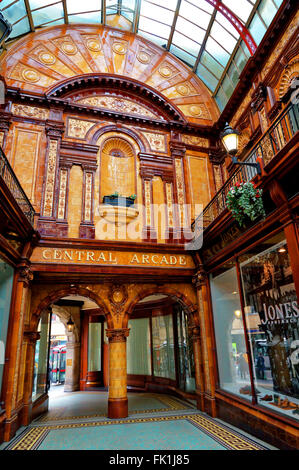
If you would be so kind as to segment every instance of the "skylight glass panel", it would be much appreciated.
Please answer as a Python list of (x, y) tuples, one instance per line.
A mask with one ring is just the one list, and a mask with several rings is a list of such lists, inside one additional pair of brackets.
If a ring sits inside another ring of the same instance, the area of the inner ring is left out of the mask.
[(89, 12), (97, 10), (101, 10), (101, 0), (87, 0), (81, 1), (75, 0), (68, 0), (66, 1), (68, 14), (79, 13)]
[(212, 73), (200, 63), (199, 64), (197, 68), (196, 73), (200, 79), (204, 82), (211, 91), (214, 92), (218, 83), (218, 79), (212, 75)]
[(139, 22), (139, 30), (147, 32), (164, 38), (168, 38), (170, 33), (170, 26), (163, 24), (148, 18), (140, 17)]
[(200, 44), (199, 44), (195, 42), (183, 35), (178, 32), (175, 32), (173, 36), (173, 44), (177, 46), (186, 51), (192, 55), (196, 56), (194, 57), (196, 58), (199, 52), (200, 48)]
[(211, 30), (211, 36), (215, 39), (221, 44), (225, 45), (225, 49), (229, 52), (232, 52), (235, 46), (237, 41), (235, 37), (234, 37), (225, 30), (219, 23), (215, 22), (214, 22), (212, 27)]
[(2, 0), (2, 2), (0, 4), (1, 9), (0, 7), (1, 11), (2, 10), (9, 5), (12, 5), (10, 4), (15, 3), (15, 0)]
[(219, 24), (227, 31), (233, 36), (237, 39), (239, 39), (240, 36), (238, 32), (234, 26), (232, 24), (223, 14), (218, 11), (216, 14), (215, 21), (216, 22)]
[(258, 11), (261, 16), (268, 27), (271, 23), (274, 17), (277, 12), (277, 9), (272, 0), (263, 0), (259, 6)]
[(163, 38), (160, 37), (140, 30), (138, 33), (139, 34), (143, 37), (162, 47), (166, 47), (167, 41), (167, 39)]
[(221, 64), (225, 67), (230, 57), (229, 53), (222, 48), (212, 37), (209, 37), (206, 44), (206, 50)]
[(223, 0), (223, 3), (237, 16), (242, 20), (244, 24), (246, 23), (252, 11), (254, 5), (253, 2), (249, 2), (248, 0)]
[[(12, 25), (22, 18), (26, 16), (27, 12), (26, 13), (26, 8), (24, 2), (24, 0), (22, 0), (7, 7), (3, 12), (3, 14), (5, 17)], [(0, 6), (2, 10), (2, 5), (0, 2)]]
[(222, 112), (226, 105), (228, 101), (228, 99), (221, 87), (220, 87), (215, 97), (215, 99), (221, 112)]
[(101, 21), (101, 13), (102, 12), (98, 11), (97, 12), (93, 12), (83, 13), (73, 15), (69, 15), (69, 22), (72, 23), (100, 23)]
[(12, 38), (14, 38), (24, 34), (30, 32), (30, 26), (29, 21), (27, 16), (21, 20), (14, 25), (13, 28), (13, 29), (9, 37)]
[(210, 22), (211, 16), (210, 14), (204, 12), (200, 9), (195, 6), (184, 0), (181, 4), (179, 12), (179, 15), (185, 18), (186, 19), (191, 21), (196, 24), (200, 27), (205, 29), (206, 30)]
[(54, 5), (46, 7), (43, 8), (35, 11), (32, 11), (32, 16), (34, 23), (35, 26), (38, 26), (49, 21), (61, 18), (64, 14), (63, 10), (63, 6), (61, 2)]
[(213, 13), (214, 9), (214, 7), (208, 3), (207, 2), (206, 0), (184, 0), (186, 4), (187, 3), (192, 4), (211, 14)]
[(234, 90), (233, 84), (232, 83), (227, 74), (222, 82), (222, 86), (224, 91), (228, 98), (230, 98)]
[(201, 63), (207, 67), (218, 79), (220, 79), (223, 73), (224, 69), (207, 51), (204, 51), (201, 57)]
[(194, 24), (180, 17), (177, 18), (176, 29), (177, 31), (189, 37), (193, 40), (200, 44), (202, 44), (203, 40), (205, 36), (205, 30), (200, 28)]
[(29, 3), (31, 10), (39, 8), (46, 6), (48, 6), (56, 2), (54, 1), (56, 0), (29, 0)]
[[(171, 26), (173, 21), (174, 13), (175, 12), (165, 8), (163, 8), (153, 3), (143, 0), (141, 7), (140, 15), (144, 17), (150, 18)], [(164, 7), (164, 2), (163, 5)]]
[(266, 32), (266, 28), (262, 21), (258, 15), (255, 15), (250, 24), (249, 29), (249, 30), (255, 41), (258, 45), (260, 43)]
[(192, 55), (190, 55), (187, 51), (183, 50), (179, 47), (178, 47), (174, 44), (172, 44), (170, 48), (170, 52), (174, 54), (175, 56), (179, 58), (183, 61), (188, 65), (192, 67), (195, 63), (196, 61), (196, 57)]

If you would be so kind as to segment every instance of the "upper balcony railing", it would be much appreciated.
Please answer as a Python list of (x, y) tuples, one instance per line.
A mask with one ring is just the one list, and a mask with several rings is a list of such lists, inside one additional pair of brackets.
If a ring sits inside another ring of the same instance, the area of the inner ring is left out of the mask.
[(35, 211), (24, 191), (21, 186), (12, 168), (3, 151), (0, 146), (0, 176), (11, 193), (21, 210), (28, 220), (33, 227), (34, 224), (34, 217)]
[[(293, 137), (298, 132), (299, 126), (299, 104), (290, 104), (271, 126), (245, 159), (244, 162), (255, 163), (259, 156), (262, 160), (265, 167), (285, 146)], [(257, 175), (257, 170), (253, 167), (241, 166), (232, 174), (193, 223), (192, 230), (199, 234), (207, 228), (227, 207), (226, 200), (229, 189), (238, 182), (246, 182), (251, 180)]]

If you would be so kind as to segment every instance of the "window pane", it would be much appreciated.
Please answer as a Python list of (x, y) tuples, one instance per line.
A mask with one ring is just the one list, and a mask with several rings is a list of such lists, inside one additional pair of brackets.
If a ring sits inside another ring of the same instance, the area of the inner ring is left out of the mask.
[(253, 19), (250, 24), (249, 30), (253, 37), (256, 43), (259, 44), (261, 41), (266, 31), (266, 29), (260, 18), (259, 19), (258, 15), (255, 15)]
[(247, 399), (251, 399), (251, 387), (248, 360), (246, 349), (245, 337), (241, 312), (241, 308), (236, 269), (235, 267), (226, 270), (222, 273), (217, 275), (211, 275), (211, 290), (216, 342), (219, 375), (220, 387), (227, 391), (241, 396)]
[(150, 329), (149, 318), (144, 318), (140, 319), (134, 319), (129, 321), (128, 328), (130, 328), (130, 333), (127, 339), (127, 373), (132, 374), (151, 375), (151, 356), (150, 333)]
[(88, 326), (89, 326), (88, 335), (88, 371), (102, 371), (101, 362), (101, 339), (102, 323), (90, 322)]
[[(24, 2), (25, 1), (21, 0), (4, 10), (3, 14), (6, 19), (12, 24), (14, 23), (27, 14)], [(1, 4), (0, 3), (1, 9), (3, 8)]]
[(274, 411), (278, 411), (291, 418), (299, 420), (299, 309), (288, 252), (288, 248), (282, 232), (266, 242), (242, 257), (242, 261), (240, 265), (245, 303), (245, 313), (251, 348), (252, 360), (254, 367), (254, 379), (256, 384), (258, 403)]
[(272, 1), (273, 0), (263, 0), (260, 5), (258, 9), (259, 12), (268, 27), (271, 23), (277, 11), (277, 10)]
[(224, 91), (228, 98), (231, 96), (234, 90), (234, 87), (233, 87), (231, 82), (227, 75), (222, 82), (222, 86)]
[(220, 111), (223, 111), (228, 101), (228, 99), (224, 92), (222, 88), (220, 87), (215, 97), (215, 99), (219, 107)]
[(35, 401), (36, 399), (47, 391), (47, 387), (48, 379), (47, 375), (48, 367), (48, 349), (49, 339), (50, 317), (49, 313), (46, 311), (42, 313), (41, 318), (39, 324), (38, 331), (40, 334), (40, 339), (36, 343), (35, 353), (34, 368), (34, 376), (33, 383), (32, 400)]
[(187, 19), (197, 24), (206, 30), (209, 24), (211, 16), (210, 14), (206, 13), (192, 5), (188, 2), (184, 1), (182, 1), (181, 6), (179, 11), (180, 15)]
[(101, 0), (84, 0), (84, 2), (69, 0), (67, 0), (67, 8), (68, 14), (86, 12), (96, 10), (100, 10), (101, 8)]
[(252, 10), (253, 6), (249, 1), (245, 0), (241, 0), (235, 1), (237, 0), (223, 0), (223, 3), (237, 16), (238, 16), (245, 24)]
[(182, 49), (183, 49), (192, 55), (193, 54), (196, 58), (198, 54), (200, 49), (200, 45), (189, 39), (176, 31), (173, 36), (173, 43)]
[(236, 44), (237, 40), (216, 22), (214, 22), (211, 31), (211, 36), (216, 39), (218, 43), (225, 45), (225, 49), (229, 51), (230, 52), (232, 52)]
[(190, 66), (192, 66), (194, 65), (196, 61), (196, 57), (192, 56), (178, 47), (174, 44), (172, 44), (170, 48), (170, 52), (174, 54), (175, 56), (179, 58)]
[[(13, 278), (13, 268), (9, 265), (0, 259), (0, 390), (1, 392), (3, 369), (4, 371), (5, 355), (5, 349), (9, 316), (10, 310), (11, 294), (12, 290)], [(1, 410), (1, 404), (0, 407)]]
[(203, 66), (200, 62), (197, 68), (196, 73), (199, 77), (208, 87), (211, 91), (214, 91), (218, 83), (218, 80)]
[(205, 65), (210, 71), (220, 79), (224, 70), (224, 69), (219, 63), (215, 61), (213, 57), (209, 55), (206, 51), (204, 51), (201, 57), (201, 63)]
[(192, 23), (179, 16), (177, 19), (176, 28), (176, 30), (180, 32), (189, 37), (195, 41), (201, 44), (204, 38), (205, 34), (205, 30), (202, 29), (196, 26)]
[(72, 23), (100, 23), (101, 19), (101, 13), (100, 11), (98, 12), (89, 13), (74, 15), (69, 15), (69, 22)]
[(43, 8), (43, 9), (32, 12), (33, 22), (34, 20), (34, 25), (37, 26), (50, 21), (53, 20), (63, 17), (64, 13), (63, 12), (63, 8), (62, 3), (58, 3), (58, 4)]
[(30, 31), (30, 27), (28, 17), (26, 17), (20, 21), (16, 24), (14, 25), (11, 33), (9, 37), (9, 38), (13, 38), (26, 33)]
[(140, 16), (139, 23), (139, 29), (150, 33), (161, 37), (168, 38), (168, 37), (170, 33), (170, 27), (166, 25), (164, 25), (156, 21), (147, 18), (141, 17)]
[(171, 25), (173, 20), (174, 12), (171, 11), (148, 2), (144, 0), (141, 5), (141, 9), (140, 12), (141, 16), (146, 16), (146, 17), (161, 21), (163, 23), (168, 24), (166, 25)]
[(175, 380), (176, 377), (175, 372), (174, 344), (172, 315), (165, 315), (165, 316), (152, 317), (153, 352), (154, 375), (158, 377), (166, 377)]
[(207, 51), (219, 62), (225, 67), (230, 57), (230, 56), (217, 42), (212, 39), (214, 38), (209, 37), (207, 41), (206, 48)]

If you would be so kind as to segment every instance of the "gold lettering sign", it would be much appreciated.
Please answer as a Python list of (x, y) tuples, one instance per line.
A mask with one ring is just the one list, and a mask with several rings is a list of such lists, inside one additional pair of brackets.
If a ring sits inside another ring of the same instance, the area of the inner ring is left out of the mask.
[(31, 259), (31, 263), (41, 263), (45, 264), (49, 263), (64, 264), (100, 265), (115, 266), (147, 267), (174, 268), (186, 268), (193, 269), (195, 266), (192, 257), (186, 254), (175, 254), (147, 253), (137, 253), (116, 251), (98, 250), (87, 250), (55, 248), (46, 248), (38, 247), (34, 249)]

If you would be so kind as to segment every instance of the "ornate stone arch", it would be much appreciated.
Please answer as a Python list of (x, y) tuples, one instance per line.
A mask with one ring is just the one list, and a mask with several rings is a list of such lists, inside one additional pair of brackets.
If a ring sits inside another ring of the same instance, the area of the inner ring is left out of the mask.
[(123, 321), (123, 328), (126, 328), (128, 323), (129, 318), (138, 302), (139, 302), (146, 297), (156, 294), (162, 294), (166, 295), (175, 300), (182, 306), (191, 319), (192, 324), (199, 326), (199, 320), (197, 317), (198, 308), (186, 295), (174, 288), (167, 286), (158, 286), (155, 288), (146, 288), (139, 293), (129, 304), (126, 308), (126, 312)]
[(84, 287), (76, 286), (72, 287), (66, 286), (66, 287), (59, 289), (54, 290), (41, 300), (38, 305), (35, 309), (32, 314), (31, 321), (31, 328), (34, 332), (37, 329), (39, 320), (42, 312), (53, 303), (58, 300), (69, 295), (78, 295), (89, 298), (95, 302), (102, 310), (106, 318), (107, 322), (109, 328), (113, 328), (113, 321), (112, 316), (107, 306), (103, 300), (99, 296), (89, 289)]
[[(100, 143), (102, 142), (102, 136), (106, 134), (114, 132), (119, 135), (123, 134), (123, 138), (129, 137), (135, 141), (139, 148), (136, 154), (140, 151), (141, 152), (147, 152), (147, 143), (146, 139), (141, 137), (137, 132), (130, 129), (124, 126), (109, 125), (102, 127), (98, 127), (102, 125), (97, 123), (95, 126), (91, 127), (86, 136), (86, 138), (90, 144), (99, 145), (99, 140), (101, 139)], [(103, 140), (105, 140), (104, 136)]]

